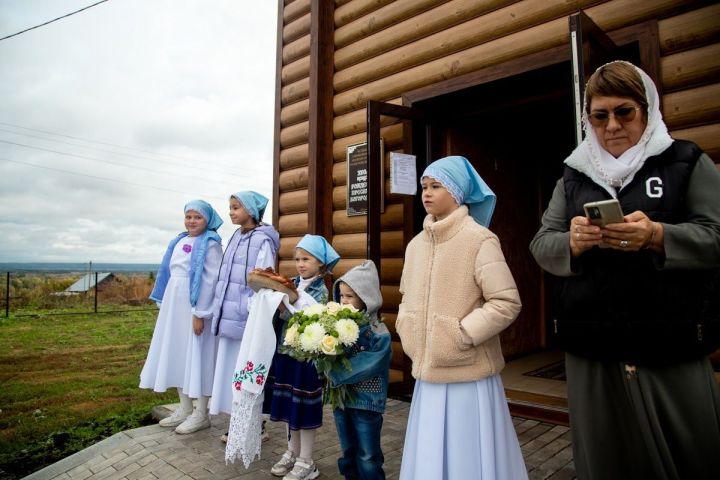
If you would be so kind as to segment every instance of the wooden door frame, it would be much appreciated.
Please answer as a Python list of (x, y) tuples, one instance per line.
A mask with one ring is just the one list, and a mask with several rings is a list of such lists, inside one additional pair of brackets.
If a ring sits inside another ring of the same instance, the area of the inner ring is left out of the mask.
[[(403, 105), (411, 107), (420, 102), (444, 95), (517, 75), (559, 63), (571, 61), (571, 50), (567, 44), (548, 49), (477, 70), (469, 73), (406, 92), (402, 96)], [(660, 94), (661, 88), (659, 68), (660, 64), (660, 53), (657, 20), (651, 20), (613, 31), (608, 33), (609, 38), (620, 47), (638, 41), (642, 68), (655, 83)]]
[[(381, 189), (385, 188), (381, 176), (381, 167), (383, 161), (381, 148), (380, 117), (384, 115), (402, 119), (405, 123), (403, 130), (404, 132), (405, 153), (412, 154), (416, 149), (410, 133), (413, 128), (407, 128), (408, 122), (423, 123), (426, 130), (429, 130), (428, 120), (421, 109), (372, 100), (367, 102), (367, 129), (368, 161), (368, 209), (366, 217), (367, 223), (366, 231), (367, 239), (367, 258), (375, 263), (380, 277), (381, 272), (381, 220), (382, 202)], [(413, 198), (404, 199), (404, 211), (413, 212)], [(404, 243), (406, 244), (412, 236), (408, 237), (408, 223), (412, 229), (413, 222), (411, 217), (411, 222), (405, 221)], [(426, 163), (429, 156), (429, 142), (425, 141), (426, 148), (423, 157)]]

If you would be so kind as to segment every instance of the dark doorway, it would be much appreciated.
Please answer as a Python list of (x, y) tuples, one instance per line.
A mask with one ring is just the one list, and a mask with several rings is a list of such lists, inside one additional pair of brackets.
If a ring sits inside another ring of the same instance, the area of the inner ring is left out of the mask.
[(523, 309), (513, 326), (502, 334), (502, 347), (506, 358), (512, 359), (547, 347), (546, 340), (546, 306), (543, 273), (530, 254), (528, 246), (539, 226), (540, 219), (562, 170), (562, 162), (575, 146), (573, 107), (569, 61), (556, 64), (433, 98), (412, 104), (429, 112), (434, 121), (432, 158), (438, 158), (449, 155), (462, 155), (469, 159), (497, 196), (498, 200), (490, 228), (500, 239), (504, 254), (520, 291)]

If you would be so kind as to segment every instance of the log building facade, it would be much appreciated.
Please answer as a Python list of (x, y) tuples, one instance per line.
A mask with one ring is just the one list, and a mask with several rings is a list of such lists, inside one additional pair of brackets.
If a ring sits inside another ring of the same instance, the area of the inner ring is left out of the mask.
[[(427, 161), (455, 153), (469, 158), (499, 198), (491, 229), (498, 234), (521, 293), (524, 311), (512, 327), (502, 335), (504, 354), (510, 359), (548, 347), (544, 277), (527, 250), (565, 158), (576, 145), (578, 97), (584, 76), (609, 59), (624, 58), (641, 66), (656, 82), (661, 93), (663, 116), (673, 137), (696, 141), (716, 161), (720, 160), (720, 3), (706, 1), (674, 0), (279, 0), (278, 15), (273, 220), (281, 235), (279, 271), (294, 276), (293, 247), (304, 233), (320, 234), (330, 240), (342, 258), (335, 270), (336, 277), (368, 257), (379, 261), (383, 299), (382, 315), (394, 336), (392, 389), (406, 391), (412, 381), (393, 326), (400, 296), (398, 291), (405, 245), (418, 232), (423, 213), (416, 197), (390, 194), (388, 157), (391, 151), (417, 154), (419, 175)], [(370, 153), (370, 196), (368, 216), (346, 215), (346, 147), (367, 140)], [(372, 165), (381, 161), (385, 172), (384, 186)], [(384, 143), (384, 158), (379, 158), (378, 135)], [(385, 188), (381, 214), (379, 188)]]

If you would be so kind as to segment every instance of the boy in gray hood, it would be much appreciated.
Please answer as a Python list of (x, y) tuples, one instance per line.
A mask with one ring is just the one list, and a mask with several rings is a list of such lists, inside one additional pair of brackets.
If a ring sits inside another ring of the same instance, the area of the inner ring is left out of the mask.
[(384, 459), (380, 443), (380, 437), (388, 388), (389, 367), (392, 354), (390, 332), (377, 316), (382, 303), (378, 274), (375, 264), (371, 261), (366, 261), (349, 271), (335, 282), (333, 288), (333, 298), (337, 303), (350, 304), (367, 312), (370, 323), (361, 327), (357, 343), (349, 349), (351, 371), (341, 367), (330, 372), (329, 377), (332, 386), (347, 385), (352, 397), (345, 405), (345, 410), (338, 408), (333, 411), (343, 454), (338, 461), (339, 472), (347, 479), (385, 479), (382, 467)]

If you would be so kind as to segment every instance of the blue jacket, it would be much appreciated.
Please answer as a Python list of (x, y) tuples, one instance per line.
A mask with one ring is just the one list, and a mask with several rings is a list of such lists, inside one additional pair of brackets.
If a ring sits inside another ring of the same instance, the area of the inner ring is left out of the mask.
[(335, 282), (333, 288), (333, 295), (336, 302), (340, 301), (339, 282), (347, 284), (364, 303), (370, 320), (369, 324), (361, 327), (357, 343), (348, 349), (349, 359), (351, 366), (350, 370), (340, 367), (331, 371), (328, 375), (332, 385), (348, 385), (353, 399), (346, 403), (346, 407), (383, 413), (386, 405), (389, 377), (389, 369), (392, 353), (390, 333), (385, 325), (379, 321), (377, 313), (382, 305), (382, 299), (376, 267), (372, 261), (367, 261), (353, 268)]

